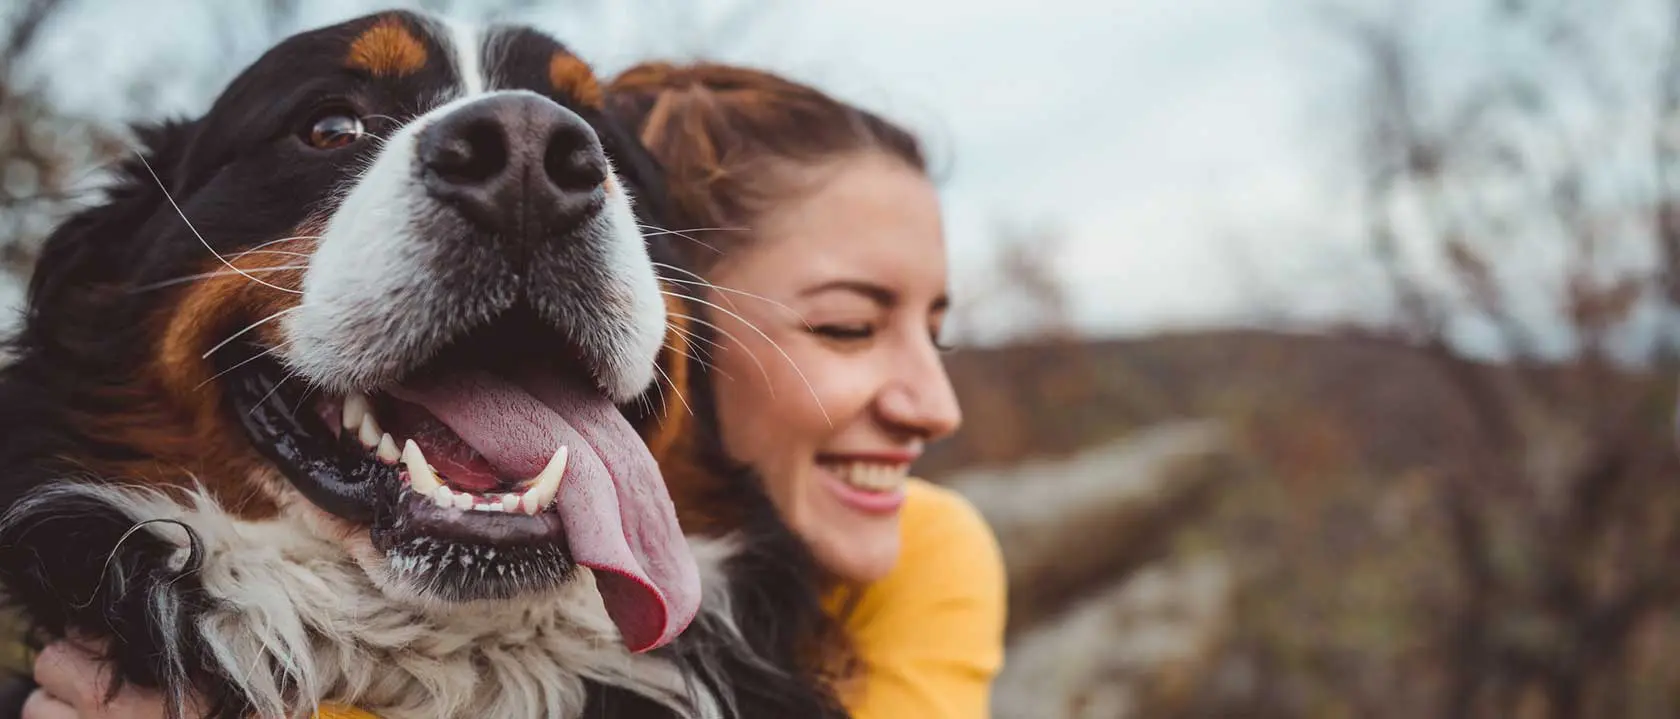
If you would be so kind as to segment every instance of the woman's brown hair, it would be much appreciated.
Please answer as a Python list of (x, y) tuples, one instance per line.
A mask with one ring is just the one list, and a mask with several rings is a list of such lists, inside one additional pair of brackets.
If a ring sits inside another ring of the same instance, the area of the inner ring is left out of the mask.
[[(629, 68), (607, 85), (605, 111), (630, 128), (661, 167), (664, 192), (659, 200), (661, 221), (690, 240), (658, 243), (675, 283), (693, 285), (680, 274), (704, 275), (722, 255), (758, 238), (751, 228), (767, 212), (810, 191), (798, 171), (870, 151), (885, 153), (926, 174), (927, 164), (921, 144), (913, 134), (875, 114), (840, 101), (816, 89), (757, 69), (704, 62), (682, 65), (654, 61)], [(794, 663), (800, 681), (816, 681), (838, 691), (861, 668), (842, 627), (855, 602), (856, 590), (825, 578), (803, 544), (779, 518), (751, 474), (722, 455), (705, 362), (690, 362), (687, 348), (671, 352), (679, 362), (667, 371), (671, 386), (687, 386), (689, 411), (668, 409), (652, 442), (687, 532), (748, 534), (745, 577), (735, 576), (731, 591), (743, 632), (766, 660), (782, 667)], [(705, 314), (705, 307), (683, 304), (680, 313)], [(823, 605), (829, 590), (841, 590), (834, 605)], [(703, 324), (678, 335), (705, 336)], [(672, 292), (673, 301), (682, 302), (684, 292)]]
[[(921, 143), (912, 133), (874, 113), (840, 101), (811, 87), (757, 69), (704, 62), (683, 65), (652, 61), (632, 67), (611, 81), (608, 90), (608, 111), (633, 126), (643, 144), (664, 167), (669, 221), (698, 240), (678, 251), (686, 269), (703, 273), (730, 244), (754, 238), (750, 229), (765, 212), (798, 196), (807, 189), (793, 179), (789, 170), (818, 165), (865, 151), (881, 151), (924, 173), (928, 168)], [(726, 228), (730, 231), (686, 232), (697, 228)]]

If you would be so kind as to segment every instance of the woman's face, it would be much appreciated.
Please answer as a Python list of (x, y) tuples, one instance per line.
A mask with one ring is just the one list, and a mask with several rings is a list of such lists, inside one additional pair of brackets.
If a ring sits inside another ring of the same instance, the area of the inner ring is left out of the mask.
[(895, 565), (899, 547), (898, 511), (905, 496), (906, 471), (930, 440), (952, 433), (960, 423), (960, 410), (935, 345), (946, 307), (947, 269), (937, 193), (927, 177), (893, 157), (873, 152), (809, 170), (816, 189), (757, 220), (754, 239), (717, 266), (708, 278), (721, 289), (708, 289), (707, 301), (727, 310), (709, 309), (709, 316), (721, 329), (720, 346), (712, 354), (721, 435), (727, 452), (761, 472), (773, 503), (828, 571), (844, 579), (865, 583), (882, 577)]

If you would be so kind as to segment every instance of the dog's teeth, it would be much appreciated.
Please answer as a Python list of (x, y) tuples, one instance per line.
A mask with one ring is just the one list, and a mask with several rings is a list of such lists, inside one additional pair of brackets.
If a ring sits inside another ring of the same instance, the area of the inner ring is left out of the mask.
[(504, 512), (514, 512), (519, 510), (521, 495), (517, 494), (504, 494), (501, 499), (500, 506)]
[(419, 446), (410, 438), (405, 444), (401, 456), (401, 460), (409, 471), (410, 479), (410, 486), (413, 491), (424, 496), (435, 496), (446, 490), (439, 481), (424, 457)]
[(377, 456), (383, 462), (387, 464), (393, 464), (397, 463), (401, 455), (393, 438), (389, 433), (384, 433), (380, 439), (378, 446)]
[(449, 487), (440, 484), (436, 490), (430, 495), (434, 503), (441, 507), (450, 508), (455, 506), (454, 500), (455, 494)]
[(359, 439), (364, 448), (371, 450), (377, 447), (383, 434), (384, 434), (371, 412), (367, 412), (362, 418), (359, 430)]
[[(532, 481), (520, 499), (522, 508), (527, 497), (539, 508), (545, 507), (554, 500), (558, 493), (561, 481), (564, 475), (568, 458), (568, 449), (562, 444), (556, 451), (542, 471)], [(527, 513), (535, 513), (527, 509)]]
[(469, 493), (455, 493), (453, 499), (454, 505), (457, 509), (466, 510), (474, 509), (474, 499)]
[(368, 415), (369, 405), (366, 396), (359, 393), (350, 393), (344, 399), (342, 407), (342, 428), (348, 431), (358, 431), (362, 425), (364, 417)]
[(519, 502), (519, 509), (528, 515), (534, 516), (541, 507), (537, 502), (533, 492), (527, 492), (520, 497)]

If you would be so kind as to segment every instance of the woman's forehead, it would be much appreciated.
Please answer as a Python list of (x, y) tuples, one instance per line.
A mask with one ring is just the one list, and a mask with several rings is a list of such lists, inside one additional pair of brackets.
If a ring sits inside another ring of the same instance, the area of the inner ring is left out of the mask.
[(946, 271), (945, 244), (937, 194), (926, 178), (900, 163), (857, 162), (838, 168), (820, 185), (798, 198), (768, 212), (755, 230), (755, 240), (732, 251), (723, 264), (748, 275), (765, 274), (780, 284), (803, 284), (861, 278), (913, 288), (923, 284), (942, 290)]

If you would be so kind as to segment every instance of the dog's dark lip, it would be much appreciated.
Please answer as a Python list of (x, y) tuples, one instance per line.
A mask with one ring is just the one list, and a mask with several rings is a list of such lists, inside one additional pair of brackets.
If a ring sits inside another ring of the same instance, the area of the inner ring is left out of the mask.
[(243, 357), (233, 352), (227, 353), (233, 362), (225, 371), (228, 404), (256, 450), (279, 469), (304, 496), (321, 509), (346, 520), (364, 524), (376, 524), (384, 496), (393, 495), (398, 479), (396, 469), (357, 447), (351, 452), (344, 446), (345, 438), (337, 437), (315, 413), (303, 410), (309, 390), (299, 382), (286, 382), (277, 362), (262, 356), (264, 349), (249, 345)]
[(470, 510), (442, 507), (426, 497), (405, 490), (400, 500), (402, 506), (392, 528), (382, 531), (378, 544), (397, 545), (417, 538), (428, 537), (460, 543), (496, 548), (553, 544), (564, 550), (565, 544), (564, 525), (556, 512), (543, 512), (533, 515), (518, 513), (483, 513), (475, 517), (471, 533), (463, 532), (462, 515)]
[(553, 508), (534, 514), (481, 512), (440, 506), (410, 489), (403, 464), (384, 461), (364, 446), (353, 431), (340, 432), (312, 407), (311, 392), (302, 381), (283, 382), (280, 378), (287, 376), (279, 363), (263, 355), (265, 349), (248, 344), (242, 358), (232, 351), (226, 373), (227, 400), (253, 446), (285, 475), (289, 482), (312, 503), (337, 517), (368, 526), (375, 548), (386, 552), (422, 539), (506, 549), (518, 545), (554, 545), (566, 563), (564, 528)]

